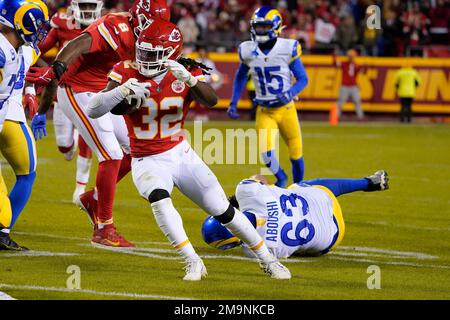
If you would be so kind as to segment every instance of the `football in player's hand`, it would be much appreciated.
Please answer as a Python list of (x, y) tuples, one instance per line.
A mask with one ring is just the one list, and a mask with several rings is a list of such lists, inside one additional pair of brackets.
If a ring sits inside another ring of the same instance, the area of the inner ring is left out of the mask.
[(134, 97), (128, 97), (124, 99), (124, 100), (111, 110), (111, 113), (115, 115), (125, 115), (133, 113), (139, 109), (141, 105), (141, 104), (138, 98)]

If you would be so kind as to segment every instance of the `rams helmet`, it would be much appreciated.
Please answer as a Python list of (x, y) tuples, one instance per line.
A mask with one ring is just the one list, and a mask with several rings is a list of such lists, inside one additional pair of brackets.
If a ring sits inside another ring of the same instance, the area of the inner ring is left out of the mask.
[[(221, 250), (225, 250), (233, 248), (242, 244), (242, 241), (236, 237), (225, 227), (212, 216), (207, 218), (204, 222), (202, 226), (202, 235), (205, 242), (209, 245), (213, 247)], [(256, 218), (254, 214), (248, 212), (244, 212), (244, 214), (250, 221), (256, 229)]]
[(250, 28), (252, 40), (261, 43), (265, 43), (278, 37), (283, 29), (282, 24), (282, 17), (279, 11), (274, 8), (270, 6), (262, 6), (256, 10), (252, 17), (250, 22), (251, 26)]
[(34, 47), (47, 36), (50, 27), (49, 20), (49, 13), (48, 8), (45, 2), (41, 0), (0, 0), (0, 23), (8, 27), (15, 29), (25, 43), (31, 43)]

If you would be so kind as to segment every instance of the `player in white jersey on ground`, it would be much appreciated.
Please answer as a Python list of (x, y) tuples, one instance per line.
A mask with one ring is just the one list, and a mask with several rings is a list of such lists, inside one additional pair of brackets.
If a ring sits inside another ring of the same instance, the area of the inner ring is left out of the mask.
[[(237, 186), (235, 196), (230, 197), (232, 204), (241, 210), (252, 223), (271, 251), (278, 258), (286, 258), (292, 256), (320, 256), (337, 247), (342, 241), (345, 231), (345, 225), (341, 209), (336, 197), (341, 195), (358, 191), (379, 191), (388, 189), (388, 174), (384, 171), (377, 171), (376, 173), (362, 179), (318, 179), (305, 181), (300, 184), (295, 184), (287, 189), (267, 185), (264, 176), (256, 176), (252, 179), (244, 180)], [(237, 238), (212, 219), (208, 218), (203, 224), (202, 233), (205, 242), (216, 248), (226, 250), (242, 244)], [(254, 257), (250, 250), (243, 245), (245, 254)]]
[[(29, 143), (30, 131), (24, 123), (20, 123), (23, 117), (15, 103), (18, 98), (13, 98), (13, 94), (20, 96), (23, 89), (26, 69), (33, 63), (38, 53), (34, 48), (46, 37), (49, 25), (48, 18), (48, 9), (45, 3), (39, 0), (5, 0), (0, 3), (0, 127), (0, 133), (12, 136), (2, 136), (2, 151), (10, 163), (14, 164), (17, 159), (28, 165), (24, 170), (24, 174), (31, 174), (15, 186), (9, 197), (3, 179), (0, 174), (0, 250), (26, 250), (11, 239), (9, 233), (12, 226), (26, 203), (28, 199), (34, 177), (35, 163), (35, 152), (32, 143)], [(9, 145), (11, 137), (18, 138), (15, 145)], [(8, 123), (4, 124), (5, 118), (9, 119)], [(25, 147), (25, 152), (21, 152), (21, 147)], [(23, 159), (24, 155), (28, 158)]]

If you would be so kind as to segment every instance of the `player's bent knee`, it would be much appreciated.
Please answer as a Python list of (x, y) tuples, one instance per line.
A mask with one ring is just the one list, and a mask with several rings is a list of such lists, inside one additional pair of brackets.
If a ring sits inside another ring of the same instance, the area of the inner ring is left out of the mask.
[(213, 217), (222, 224), (226, 224), (232, 221), (234, 217), (235, 213), (235, 211), (234, 207), (230, 204), (226, 211), (223, 214), (216, 216)]
[(150, 203), (154, 203), (164, 199), (170, 198), (170, 195), (168, 191), (163, 189), (157, 189), (153, 191), (152, 191), (148, 198), (148, 199)]

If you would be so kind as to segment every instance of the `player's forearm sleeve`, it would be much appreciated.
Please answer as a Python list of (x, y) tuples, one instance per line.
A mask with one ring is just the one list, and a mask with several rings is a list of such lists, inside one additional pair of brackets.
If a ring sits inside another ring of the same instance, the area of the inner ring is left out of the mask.
[(290, 65), (290, 69), (293, 73), (295, 77), (297, 80), (293, 86), (291, 88), (291, 92), (294, 97), (298, 94), (307, 86), (308, 82), (308, 77), (304, 67), (300, 59), (295, 59)]
[(237, 73), (236, 73), (233, 85), (233, 93), (231, 101), (232, 104), (237, 104), (238, 101), (244, 89), (247, 80), (247, 76), (249, 71), (249, 67), (242, 63), (239, 66)]
[(54, 47), (55, 47), (58, 41), (57, 33), (56, 29), (51, 29), (44, 41), (39, 44), (39, 46), (38, 46), (41, 53), (43, 55), (49, 51)]
[(97, 94), (90, 100), (89, 105), (87, 111), (89, 117), (95, 119), (100, 117), (108, 113), (116, 106), (125, 98), (119, 86), (116, 88), (107, 92), (101, 92)]

